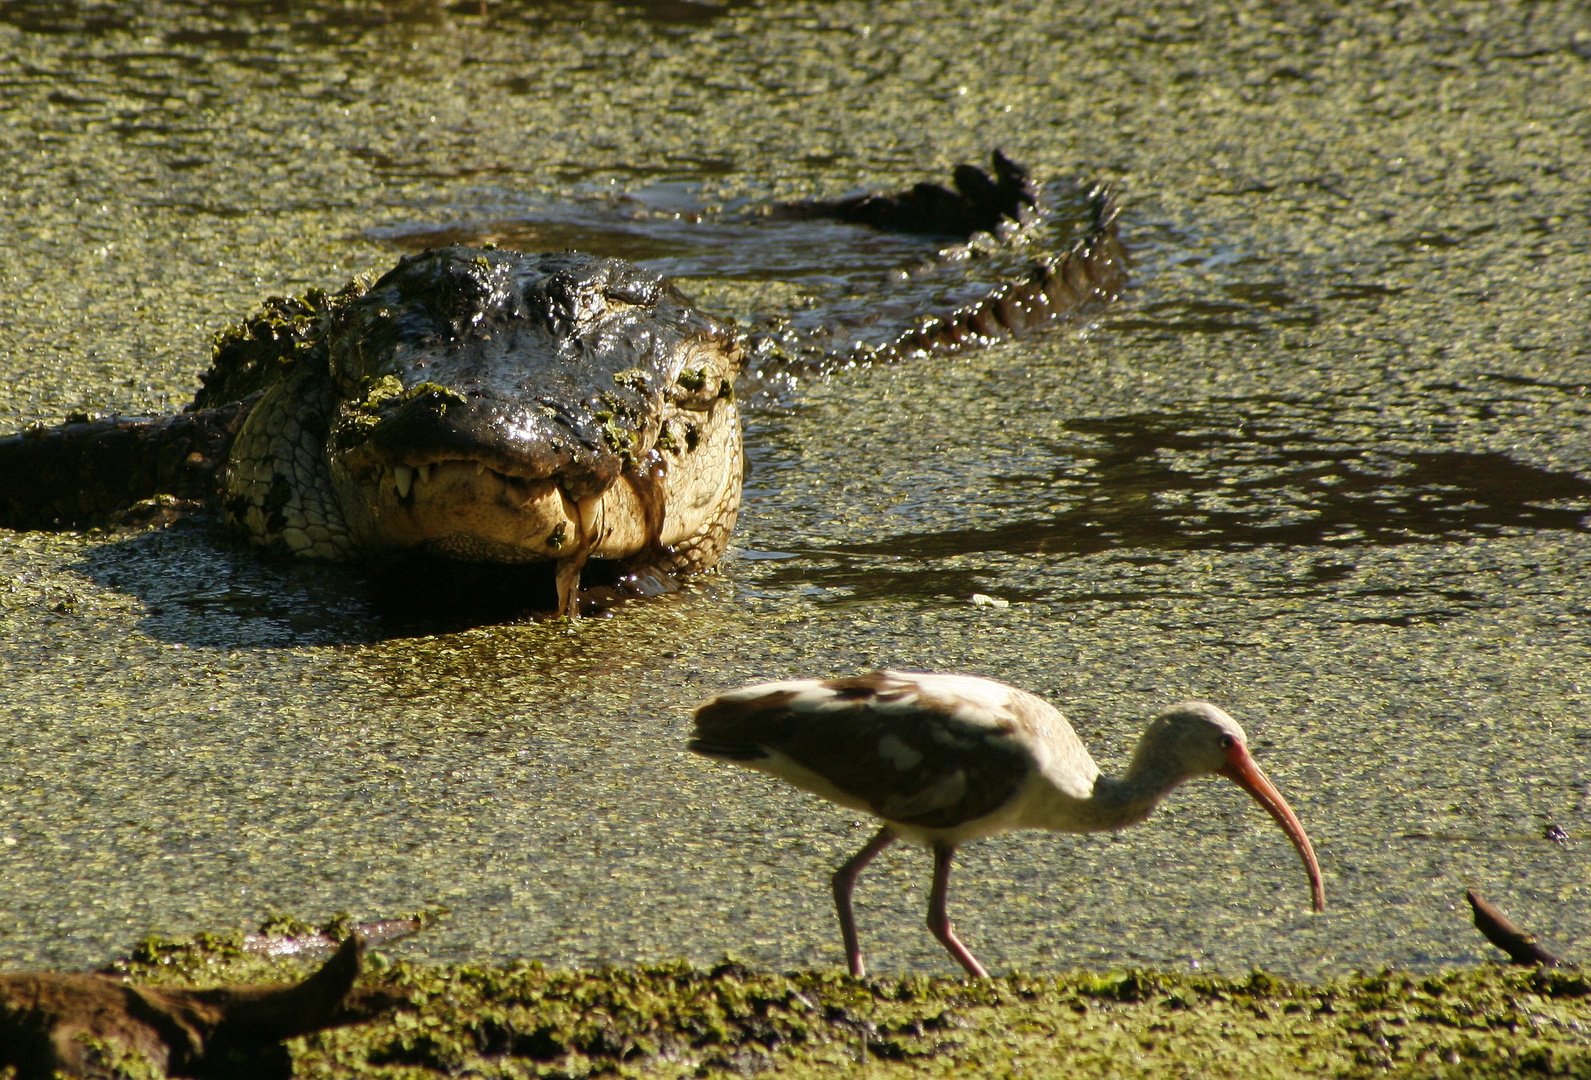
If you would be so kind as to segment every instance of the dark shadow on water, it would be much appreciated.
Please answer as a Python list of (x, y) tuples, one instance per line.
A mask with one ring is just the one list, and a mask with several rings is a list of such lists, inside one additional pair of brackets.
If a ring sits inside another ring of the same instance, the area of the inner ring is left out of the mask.
[(533, 620), (556, 609), (555, 593), (546, 567), (474, 566), (418, 557), (376, 570), (265, 556), (223, 535), (219, 529), (201, 519), (187, 519), (161, 531), (128, 536), (88, 550), (74, 568), (101, 587), (135, 597), (146, 607), (140, 629), (157, 639), (196, 647), (273, 648), (350, 644), (456, 632), (478, 626)]
[(1112, 331), (1156, 332), (1174, 337), (1189, 334), (1260, 333), (1263, 328), (1259, 322), (1239, 316), (1249, 315), (1253, 310), (1249, 305), (1204, 301), (1180, 301), (1144, 304), (1135, 309), (1131, 316), (1119, 316), (1106, 321)]
[(10, 0), (0, 4), (0, 22), (27, 33), (96, 36), (129, 29), (134, 21), (131, 11), (105, 5), (79, 2), (75, 0)]
[[(241, 52), (271, 32), (259, 33), (229, 24), (281, 26), (300, 41), (336, 45), (388, 27), (403, 27), (421, 31), (450, 24), (489, 26), (506, 33), (524, 32), (549, 22), (579, 21), (590, 17), (592, 4), (553, 0), (377, 0), (359, 3), (336, 0), (179, 0), (175, 6), (185, 10), (189, 20), (201, 25), (165, 33), (165, 44)], [(136, 3), (107, 3), (102, 0), (3, 0), (0, 4), (0, 23), (30, 34), (97, 36), (136, 30), (144, 21)], [(736, 9), (747, 6), (747, 0), (622, 0), (604, 6), (608, 21), (636, 18), (666, 33), (677, 34), (710, 24)]]
[[(757, 579), (760, 588), (786, 588), (852, 598), (966, 596), (976, 588), (977, 575), (930, 570), (923, 565), (971, 554), (1070, 556), (1113, 550), (1165, 553), (1204, 550), (1232, 551), (1268, 546), (1349, 551), (1356, 548), (1468, 540), (1519, 530), (1591, 531), (1591, 482), (1574, 474), (1538, 468), (1497, 453), (1389, 450), (1331, 441), (1297, 430), (1267, 431), (1205, 417), (1150, 414), (1072, 421), (1065, 426), (1087, 439), (1084, 445), (1056, 445), (1057, 469), (1046, 475), (1007, 476), (1003, 486), (1020, 500), (1065, 504), (1063, 509), (988, 528), (949, 529), (903, 534), (868, 543), (806, 548), (800, 563), (771, 568)], [(1322, 568), (1321, 582), (1346, 575), (1353, 568), (1341, 558)]]
[(139, 628), (155, 639), (198, 647), (241, 648), (279, 648), (373, 641), (381, 638), (359, 577), (338, 566), (266, 559), (227, 538), (205, 518), (186, 518), (162, 530), (124, 536), (86, 550), (73, 568), (100, 587), (135, 597), (145, 608)]
[[(734, 9), (749, 6), (746, 0), (632, 0), (614, 6), (623, 10), (634, 11), (644, 20), (660, 27), (677, 27), (686, 28), (704, 26), (720, 18)], [(568, 5), (562, 0), (543, 0), (534, 6), (554, 12), (568, 10)]]

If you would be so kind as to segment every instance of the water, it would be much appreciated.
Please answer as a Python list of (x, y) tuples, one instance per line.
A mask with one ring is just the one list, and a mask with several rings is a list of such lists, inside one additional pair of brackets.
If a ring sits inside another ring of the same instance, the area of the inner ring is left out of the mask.
[[(825, 877), (869, 832), (852, 814), (682, 751), (693, 703), (751, 679), (899, 667), (978, 671), (1058, 701), (1108, 770), (1121, 767), (1145, 718), (1180, 697), (1227, 705), (1317, 842), (1330, 910), (1316, 918), (1288, 844), (1242, 796), (1215, 781), (1189, 785), (1149, 822), (1115, 837), (1012, 836), (972, 846), (958, 864), (951, 906), (967, 942), (995, 969), (1144, 964), (1317, 975), (1364, 966), (1470, 964), (1488, 958), (1461, 897), (1473, 885), (1572, 957), (1589, 938), (1587, 789), (1591, 342), (1584, 318), (1586, 186), (1576, 123), (1591, 92), (1576, 13), (1545, 11), (1529, 25), (1481, 5), (1463, 25), (1433, 14), (1234, 17), (1214, 9), (1183, 26), (1148, 8), (876, 3), (559, 8), (539, 5), (158, 4), (0, 7), (0, 139), (13, 166), (0, 181), (0, 418), (9, 430), (77, 408), (161, 413), (188, 399), (214, 332), (267, 294), (340, 283), (420, 245), (463, 239), (591, 248), (653, 259), (704, 305), (752, 322), (805, 296), (846, 298), (921, 245), (832, 226), (747, 224), (736, 207), (915, 182), (998, 147), (1050, 177), (1106, 177), (1123, 190), (1137, 284), (1123, 303), (1087, 324), (966, 358), (747, 384), (747, 506), (725, 572), (692, 589), (568, 627), (394, 613), (359, 572), (258, 562), (196, 522), (141, 536), (0, 535), (0, 965), (100, 963), (146, 933), (246, 927), (273, 911), (382, 917), (442, 903), (451, 917), (395, 950), (409, 956), (591, 963), (737, 954), (772, 969), (840, 963)], [(884, 855), (857, 892), (864, 945), (879, 971), (952, 969), (921, 927), (928, 859), (904, 849)]]

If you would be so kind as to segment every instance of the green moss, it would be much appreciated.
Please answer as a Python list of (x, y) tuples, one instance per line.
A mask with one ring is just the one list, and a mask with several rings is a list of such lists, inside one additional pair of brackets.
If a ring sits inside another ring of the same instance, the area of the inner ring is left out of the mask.
[(628, 466), (634, 462), (634, 431), (637, 415), (635, 408), (628, 402), (613, 393), (604, 391), (598, 398), (604, 407), (594, 412), (593, 417), (601, 426), (602, 435), (608, 447)]
[(404, 393), (403, 383), (394, 375), (386, 374), (379, 377), (366, 379), (364, 407), (373, 410), (386, 400)]
[(427, 399), (427, 403), (444, 413), (449, 404), (463, 404), (468, 401), (460, 392), (432, 381), (425, 381), (406, 387), (395, 375), (385, 374), (378, 377), (367, 377), (362, 388), (364, 397), (354, 408), (369, 414), (391, 414), (396, 408), (418, 399)]
[(332, 431), (333, 443), (337, 450), (345, 451), (368, 439), (378, 426), (402, 416), (404, 408), (414, 402), (420, 402), (419, 408), (432, 410), (439, 416), (443, 416), (451, 405), (467, 403), (467, 399), (460, 393), (435, 382), (423, 382), (407, 387), (393, 374), (366, 377), (362, 383), (359, 398), (341, 405)]
[[(410, 1006), (377, 1023), (314, 1035), (293, 1044), (299, 1077), (579, 1077), (605, 1075), (676, 1077), (769, 1071), (780, 1076), (827, 1075), (869, 1061), (869, 1076), (1060, 1075), (1075, 1077), (1474, 1077), (1591, 1076), (1591, 983), (1579, 972), (1484, 968), (1432, 975), (1386, 972), (1317, 985), (1289, 982), (1259, 971), (1243, 979), (1183, 976), (1147, 971), (1004, 977), (976, 983), (918, 976), (857, 981), (832, 971), (767, 974), (728, 960), (709, 971), (681, 963), (584, 971), (550, 969), (533, 962), (505, 966), (388, 964), (376, 957), (364, 979), (398, 990)], [(146, 944), (118, 969), (150, 982), (299, 978), (308, 965), (273, 963), (243, 956), (230, 939), (206, 938), (184, 943)]]
[(651, 376), (649, 372), (639, 368), (631, 368), (616, 373), (612, 376), (616, 384), (639, 393), (649, 393), (651, 389)]
[(86, 1033), (79, 1033), (74, 1038), (86, 1049), (87, 1065), (96, 1070), (92, 1075), (113, 1077), (117, 1080), (164, 1080), (166, 1074), (165, 1070), (152, 1063), (141, 1053), (102, 1041)]
[(330, 319), (369, 289), (369, 278), (362, 276), (355, 278), (335, 294), (314, 288), (296, 298), (273, 297), (266, 300), (261, 310), (243, 321), (220, 331), (214, 339), (211, 368), (201, 376), (202, 387), (195, 398), (195, 407), (208, 408), (239, 400), (274, 384), (299, 363), (325, 364), (327, 359), (326, 329)]
[(675, 437), (672, 429), (668, 422), (664, 421), (660, 426), (656, 444), (661, 449), (678, 454), (681, 448), (678, 441)]

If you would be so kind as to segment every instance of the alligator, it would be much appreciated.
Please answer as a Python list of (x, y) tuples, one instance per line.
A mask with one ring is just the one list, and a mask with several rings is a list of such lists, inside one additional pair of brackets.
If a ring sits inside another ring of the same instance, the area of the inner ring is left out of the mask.
[[(71, 529), (97, 524), (152, 500), (213, 507), (231, 531), (270, 551), (329, 561), (382, 563), (416, 552), (460, 563), (546, 566), (558, 615), (575, 615), (617, 597), (662, 591), (717, 564), (736, 521), (744, 469), (735, 382), (745, 366), (875, 362), (962, 351), (1044, 327), (1119, 295), (1127, 267), (1109, 191), (1088, 192), (1081, 234), (1063, 250), (1039, 254), (981, 298), (868, 347), (857, 343), (838, 357), (777, 332), (739, 333), (731, 321), (700, 313), (662, 276), (621, 259), (452, 245), (407, 256), (377, 280), (357, 279), (338, 291), (267, 300), (260, 312), (216, 335), (212, 363), (193, 402), (179, 415), (156, 419), (78, 415), (0, 440), (0, 528)], [(992, 174), (966, 164), (955, 169), (955, 190), (927, 182), (903, 192), (764, 207), (782, 217), (835, 219), (880, 229), (960, 237), (939, 261), (953, 263), (996, 249), (1021, 249), (1045, 218), (1040, 189), (1022, 168), (995, 152)]]

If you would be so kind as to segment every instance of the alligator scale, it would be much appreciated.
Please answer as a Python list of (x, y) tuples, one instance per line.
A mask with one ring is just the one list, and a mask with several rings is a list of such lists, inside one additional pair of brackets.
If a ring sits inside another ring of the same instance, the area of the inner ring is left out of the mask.
[[(772, 338), (740, 335), (730, 323), (698, 312), (661, 276), (626, 261), (574, 253), (534, 254), (453, 245), (409, 257), (372, 284), (352, 283), (338, 293), (269, 300), (261, 313), (221, 333), (197, 399), (180, 415), (158, 419), (100, 418), (35, 428), (0, 441), (0, 528), (81, 528), (159, 495), (210, 503), (234, 532), (271, 551), (326, 560), (380, 562), (418, 553), (467, 563), (548, 565), (561, 614), (577, 614), (594, 580), (625, 582), (641, 593), (713, 567), (723, 553), (737, 517), (744, 466), (734, 386), (748, 356), (791, 355)], [(1063, 251), (1044, 255), (980, 300), (920, 323), (855, 359), (879, 360), (964, 349), (1041, 327), (1119, 294), (1126, 276), (1109, 196), (1091, 194), (1082, 235)], [(924, 183), (904, 193), (779, 206), (786, 216), (835, 218), (879, 228), (972, 238), (951, 259), (1020, 239), (1042, 215), (1026, 173), (996, 153), (994, 177), (966, 165), (956, 171), (956, 191)]]

